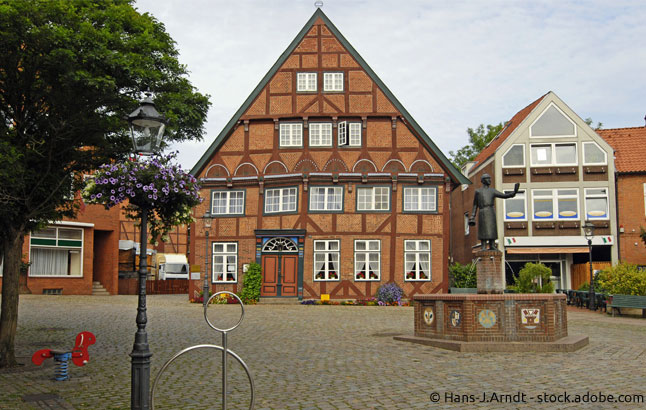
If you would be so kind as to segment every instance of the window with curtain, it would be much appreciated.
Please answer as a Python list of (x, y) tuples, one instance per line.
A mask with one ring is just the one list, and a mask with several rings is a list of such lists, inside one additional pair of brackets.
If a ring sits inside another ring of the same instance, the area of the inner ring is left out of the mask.
[(405, 281), (431, 281), (431, 273), (430, 269), (431, 265), (431, 255), (430, 240), (405, 240), (404, 245)]
[(237, 243), (225, 242), (214, 242), (212, 245), (212, 270), (213, 274), (212, 281), (215, 283), (237, 283)]
[(82, 276), (83, 236), (83, 229), (76, 228), (56, 227), (48, 227), (38, 231), (32, 232), (30, 236), (30, 261), (29, 276), (55, 276), (59, 277)]
[(314, 243), (314, 281), (334, 281), (340, 279), (339, 262), (340, 264), (340, 240), (316, 240)]
[(380, 280), (380, 240), (355, 240), (355, 281), (376, 281)]

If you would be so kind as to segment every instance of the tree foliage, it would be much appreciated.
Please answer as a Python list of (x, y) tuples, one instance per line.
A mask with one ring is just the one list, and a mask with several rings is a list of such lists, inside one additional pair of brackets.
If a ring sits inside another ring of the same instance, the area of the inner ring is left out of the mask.
[(520, 271), (518, 276), (515, 279), (514, 285), (509, 287), (519, 293), (552, 293), (554, 290), (554, 286), (551, 280), (552, 272), (550, 268), (541, 263), (535, 263), (527, 262)]
[(595, 281), (595, 288), (599, 291), (609, 294), (640, 295), (646, 295), (646, 271), (639, 270), (637, 265), (624, 263), (619, 264), (602, 270), (597, 275)]
[(0, 146), (0, 247), (5, 257), (3, 278), (2, 315), (0, 319), (0, 367), (15, 364), (13, 345), (17, 319), (19, 265), (24, 235), (48, 222), (74, 215), (78, 204), (70, 193), (81, 187), (84, 174), (116, 158), (123, 158), (130, 149), (125, 116), (137, 107), (143, 91), (151, 91), (158, 110), (168, 117), (167, 140), (202, 139), (204, 122), (209, 105), (208, 96), (200, 94), (188, 81), (186, 67), (179, 63), (174, 41), (165, 31), (164, 25), (148, 14), (137, 13), (131, 0), (102, 1), (98, 0), (57, 1), (35, 0), (0, 0)]
[(480, 124), (476, 129), (468, 128), (467, 132), (469, 136), (469, 143), (455, 152), (453, 151), (449, 151), (450, 158), (454, 165), (459, 169), (465, 164), (475, 158), (504, 128), (504, 124), (502, 122), (496, 125), (488, 125)]

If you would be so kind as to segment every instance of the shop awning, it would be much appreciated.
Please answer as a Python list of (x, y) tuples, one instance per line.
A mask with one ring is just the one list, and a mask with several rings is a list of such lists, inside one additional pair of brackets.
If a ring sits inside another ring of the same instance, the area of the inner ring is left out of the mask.
[(549, 254), (572, 253), (588, 253), (589, 251), (588, 247), (506, 247), (505, 249), (508, 254)]

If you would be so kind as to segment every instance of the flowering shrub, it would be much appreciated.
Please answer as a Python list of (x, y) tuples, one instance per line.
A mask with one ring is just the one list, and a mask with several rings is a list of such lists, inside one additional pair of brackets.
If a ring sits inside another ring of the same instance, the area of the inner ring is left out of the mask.
[(401, 299), (403, 295), (403, 291), (397, 284), (393, 283), (387, 283), (380, 286), (377, 291), (376, 296), (379, 305), (383, 305), (394, 304), (401, 305)]
[(102, 165), (92, 178), (88, 180), (82, 194), (85, 203), (103, 204), (108, 209), (127, 201), (124, 209), (128, 217), (134, 219), (141, 218), (142, 210), (148, 210), (148, 221), (152, 244), (158, 236), (164, 237), (173, 226), (189, 223), (193, 221), (191, 213), (192, 208), (201, 203), (203, 199), (199, 195), (199, 184), (193, 176), (183, 170), (179, 165), (171, 164), (171, 160), (176, 157), (176, 153), (172, 153), (166, 156), (152, 157), (135, 161), (118, 162), (114, 164)]

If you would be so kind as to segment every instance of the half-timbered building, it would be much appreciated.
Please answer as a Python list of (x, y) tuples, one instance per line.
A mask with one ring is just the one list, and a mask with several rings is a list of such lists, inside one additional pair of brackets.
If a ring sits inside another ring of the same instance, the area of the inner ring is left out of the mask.
[[(203, 182), (202, 196), (207, 200), (194, 211), (198, 219), (191, 231), (191, 263), (202, 264), (207, 260), (212, 290), (240, 290), (246, 263), (256, 262), (262, 265), (262, 297), (296, 297), (309, 299), (328, 294), (334, 300), (372, 297), (381, 283), (396, 282), (408, 295), (446, 290), (449, 247), (449, 191), (467, 181), (448, 160), (323, 12), (318, 9), (261, 81), (191, 171)], [(200, 290), (202, 284), (196, 280), (192, 285)]]

